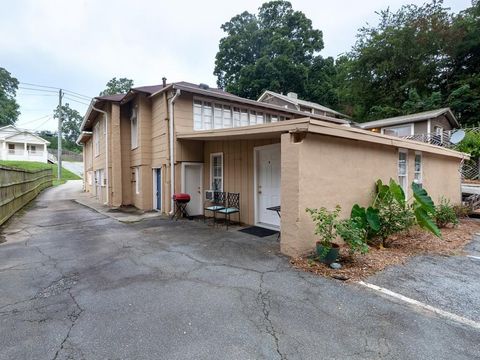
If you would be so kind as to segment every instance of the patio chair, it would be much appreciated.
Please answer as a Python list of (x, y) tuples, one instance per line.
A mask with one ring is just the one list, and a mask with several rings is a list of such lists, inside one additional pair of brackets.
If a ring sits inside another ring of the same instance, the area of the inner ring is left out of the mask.
[(213, 213), (213, 223), (215, 226), (216, 213), (220, 210), (225, 208), (226, 198), (226, 193), (224, 192), (215, 191), (213, 195), (213, 199), (211, 200), (207, 200), (205, 204), (209, 204), (208, 206), (204, 206), (204, 223), (206, 220), (206, 216), (205, 211), (209, 211)]
[(218, 213), (223, 214), (225, 215), (225, 219), (227, 230), (229, 225), (231, 215), (237, 213), (238, 213), (238, 221), (240, 224), (240, 194), (238, 193), (228, 193), (227, 198), (227, 206), (224, 208), (217, 211)]

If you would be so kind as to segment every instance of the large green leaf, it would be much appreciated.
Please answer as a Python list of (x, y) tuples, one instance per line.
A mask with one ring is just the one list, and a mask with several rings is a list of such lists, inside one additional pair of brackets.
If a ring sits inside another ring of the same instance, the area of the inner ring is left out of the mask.
[(366, 219), (370, 227), (375, 233), (379, 231), (380, 229), (380, 223), (379, 210), (371, 207), (368, 207), (366, 211)]
[(389, 188), (392, 195), (397, 202), (404, 208), (406, 203), (405, 194), (401, 186), (398, 184), (392, 179), (390, 179)]
[(414, 211), (417, 222), (419, 226), (429, 231), (438, 237), (441, 237), (441, 233), (434, 221), (423, 207), (416, 207)]
[(435, 214), (435, 206), (433, 201), (425, 189), (422, 188), (419, 184), (413, 183), (412, 184), (412, 188), (414, 197), (417, 202), (426, 212), (431, 214)]
[(381, 180), (379, 180), (381, 179), (377, 180), (376, 185), (377, 194), (378, 198), (383, 199), (390, 193), (390, 190), (388, 185), (383, 184)]
[(367, 219), (366, 218), (366, 213), (365, 208), (358, 205), (359, 204), (354, 204), (351, 211), (351, 218), (354, 219), (358, 219), (363, 222), (362, 223), (366, 224)]

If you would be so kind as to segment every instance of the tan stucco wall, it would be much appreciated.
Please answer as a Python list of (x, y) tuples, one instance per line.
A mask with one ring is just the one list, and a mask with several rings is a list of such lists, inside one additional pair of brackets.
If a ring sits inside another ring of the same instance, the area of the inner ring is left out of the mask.
[[(398, 147), (380, 145), (319, 135), (310, 134), (299, 144), (290, 144), (290, 134), (283, 134), (282, 139), (282, 226), (281, 251), (289, 255), (297, 255), (312, 250), (316, 239), (313, 233), (314, 227), (310, 217), (305, 211), (306, 207), (314, 208), (325, 207), (331, 210), (338, 204), (342, 207), (342, 217), (348, 217), (352, 206), (357, 203), (364, 207), (371, 203), (374, 190), (374, 184), (378, 178), (387, 183), (390, 178), (397, 180)], [(423, 184), (435, 201), (442, 195), (448, 198), (455, 204), (460, 201), (460, 177), (458, 171), (460, 160), (423, 153)], [(408, 183), (412, 182), (414, 175), (414, 151), (409, 151), (408, 174)], [(295, 163), (298, 163), (298, 172), (295, 171)], [(409, 188), (409, 198), (412, 193)], [(293, 201), (298, 196), (298, 202)]]

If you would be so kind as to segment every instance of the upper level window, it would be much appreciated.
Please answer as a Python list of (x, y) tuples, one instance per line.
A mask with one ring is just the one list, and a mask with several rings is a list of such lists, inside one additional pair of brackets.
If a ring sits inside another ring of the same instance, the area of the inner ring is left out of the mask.
[(280, 121), (289, 119), (288, 117), (275, 114), (264, 113), (219, 103), (214, 103), (198, 99), (194, 99), (193, 106), (193, 116), (194, 130), (203, 130), (229, 128), (243, 126), (254, 125)]
[(99, 155), (100, 151), (100, 142), (99, 125), (100, 125), (99, 122), (97, 122), (94, 127), (93, 135), (94, 147), (94, 155), (97, 156)]
[(134, 149), (138, 147), (138, 123), (137, 114), (137, 110), (134, 106), (134, 108), (132, 108), (132, 112), (130, 120), (131, 124), (131, 148)]
[(400, 137), (410, 136), (413, 135), (413, 124), (406, 124), (408, 125), (395, 126), (393, 127), (383, 128), (382, 131), (383, 134), (388, 135)]
[(401, 186), (405, 194), (405, 196), (407, 196), (408, 184), (408, 154), (407, 150), (400, 149), (398, 155), (398, 182), (400, 186)]
[(422, 184), (423, 180), (422, 171), (422, 155), (420, 152), (416, 152), (415, 155), (415, 159), (414, 178), (414, 182), (418, 184)]

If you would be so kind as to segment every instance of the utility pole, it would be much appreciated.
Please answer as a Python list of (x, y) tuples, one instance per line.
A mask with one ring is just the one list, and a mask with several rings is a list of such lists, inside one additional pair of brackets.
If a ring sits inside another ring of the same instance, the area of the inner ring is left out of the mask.
[(59, 89), (59, 106), (58, 129), (57, 134), (58, 138), (57, 143), (58, 141), (57, 148), (57, 159), (58, 171), (57, 176), (58, 180), (60, 180), (62, 175), (62, 159), (61, 161), (62, 153), (62, 126), (63, 118), (62, 103), (63, 93), (62, 89)]

